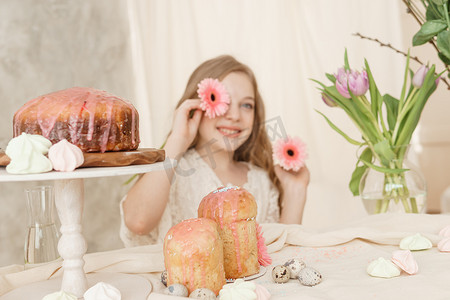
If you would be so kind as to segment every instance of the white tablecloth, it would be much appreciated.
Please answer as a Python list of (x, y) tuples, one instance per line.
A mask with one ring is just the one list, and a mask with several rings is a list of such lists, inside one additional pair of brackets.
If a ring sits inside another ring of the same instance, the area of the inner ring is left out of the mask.
[[(439, 252), (436, 247), (441, 238), (437, 235), (441, 229), (450, 224), (450, 215), (381, 214), (369, 216), (337, 228), (322, 230), (314, 230), (301, 225), (263, 224), (263, 230), (273, 262), (264, 276), (257, 278), (255, 282), (264, 285), (272, 295), (272, 299), (299, 299), (300, 294), (302, 299), (425, 299), (450, 299), (450, 253)], [(159, 282), (160, 274), (164, 268), (161, 244), (88, 254), (84, 258), (86, 262), (85, 269), (86, 273), (97, 272), (112, 272), (138, 274), (147, 279), (152, 286), (152, 292), (148, 299), (161, 299), (164, 286)], [(387, 279), (370, 277), (365, 271), (369, 262), (380, 257), (390, 259), (392, 252), (398, 249), (399, 241), (404, 237), (419, 233), (432, 241), (433, 249), (412, 252), (419, 265), (419, 272), (415, 275), (402, 274), (398, 277)], [(0, 295), (13, 289), (33, 282), (42, 281), (51, 277), (63, 275), (61, 270), (56, 271), (62, 263), (58, 261), (49, 264), (25, 267), (21, 265), (14, 265), (0, 269)], [(294, 279), (285, 284), (275, 284), (271, 278), (271, 271), (273, 266), (280, 264), (293, 257), (301, 258), (310, 266), (321, 272), (323, 276), (323, 282), (313, 287), (304, 286)]]

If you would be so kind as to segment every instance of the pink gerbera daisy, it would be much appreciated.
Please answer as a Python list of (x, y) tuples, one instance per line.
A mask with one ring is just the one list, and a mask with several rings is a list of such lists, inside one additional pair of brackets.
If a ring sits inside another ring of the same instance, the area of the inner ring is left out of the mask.
[(211, 78), (206, 78), (199, 83), (197, 92), (201, 100), (201, 108), (209, 118), (214, 118), (218, 116), (224, 115), (228, 109), (228, 106), (230, 102), (230, 98), (223, 84), (219, 80)]
[(265, 240), (262, 234), (262, 229), (260, 225), (256, 223), (257, 233), (257, 237), (258, 257), (258, 261), (260, 265), (265, 266), (269, 266), (272, 262), (272, 260), (270, 256), (267, 252), (267, 248), (265, 244)]
[(305, 160), (307, 157), (306, 149), (306, 145), (300, 138), (296, 137), (292, 137), (292, 138), (288, 136), (286, 139), (280, 139), (276, 141), (273, 147), (273, 158), (276, 163), (280, 164), (280, 166), (286, 170), (292, 170), (296, 172), (304, 165)]

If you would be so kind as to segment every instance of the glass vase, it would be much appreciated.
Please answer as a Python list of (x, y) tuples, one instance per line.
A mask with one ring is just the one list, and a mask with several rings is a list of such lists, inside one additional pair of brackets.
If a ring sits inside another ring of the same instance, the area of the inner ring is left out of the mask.
[(396, 169), (403, 169), (406, 170), (394, 173), (377, 171), (369, 167), (362, 176), (359, 187), (360, 195), (366, 210), (370, 214), (374, 214), (390, 212), (419, 213), (426, 213), (426, 195), (427, 197), (426, 183), (423, 175), (419, 168), (408, 160), (408, 154), (409, 146), (404, 146), (400, 149), (394, 149), (394, 153), (396, 153), (396, 157), (387, 162), (381, 163), (376, 160), (375, 165), (381, 166), (385, 168)]
[(34, 264), (52, 261), (59, 257), (57, 246), (58, 242), (58, 233), (54, 219), (54, 194), (52, 186), (40, 186), (24, 190), (26, 193), (26, 200), (28, 216), (28, 228), (26, 237), (24, 253), (25, 257), (25, 263)]

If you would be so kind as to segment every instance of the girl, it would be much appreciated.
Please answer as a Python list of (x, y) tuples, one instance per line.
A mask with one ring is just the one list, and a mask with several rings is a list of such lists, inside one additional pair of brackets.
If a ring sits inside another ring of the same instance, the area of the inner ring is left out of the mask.
[[(309, 178), (309, 172), (306, 165), (297, 172), (286, 171), (272, 163), (272, 147), (267, 135), (264, 124), (265, 118), (264, 105), (258, 90), (254, 74), (249, 67), (226, 55), (209, 60), (200, 65), (192, 74), (175, 112), (172, 129), (168, 136), (164, 147), (167, 157), (175, 159), (179, 162), (176, 167), (169, 170), (151, 172), (142, 176), (130, 190), (121, 204), (122, 221), (120, 234), (125, 246), (135, 246), (158, 242), (162, 242), (168, 230), (174, 225), (185, 219), (197, 217), (197, 209), (202, 198), (218, 187), (233, 185), (243, 187), (255, 196), (258, 206), (257, 223), (281, 222), (286, 223), (301, 223)], [(219, 117), (209, 118), (202, 113), (197, 93), (197, 84), (205, 78), (216, 78), (224, 85), (230, 98), (230, 103), (225, 114)]]

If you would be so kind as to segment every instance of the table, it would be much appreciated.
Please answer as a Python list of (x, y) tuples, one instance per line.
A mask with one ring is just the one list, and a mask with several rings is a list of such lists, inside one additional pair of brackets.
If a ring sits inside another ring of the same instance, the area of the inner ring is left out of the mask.
[[(358, 220), (336, 227), (319, 230), (301, 225), (262, 224), (263, 231), (273, 262), (264, 276), (256, 279), (255, 282), (264, 285), (272, 295), (272, 299), (298, 299), (299, 295), (304, 299), (328, 299), (332, 300), (371, 299), (450, 299), (450, 287), (448, 283), (450, 276), (450, 253), (440, 253), (435, 247), (442, 237), (437, 236), (441, 229), (450, 224), (450, 215), (404, 214), (388, 214), (365, 216)], [(152, 292), (147, 299), (183, 299), (178, 297), (171, 297), (160, 294), (164, 288), (159, 279), (160, 273), (164, 270), (162, 245), (158, 244), (89, 254), (85, 255), (85, 271), (90, 274), (104, 272), (138, 274), (152, 285)], [(433, 242), (433, 249), (412, 252), (420, 267), (417, 275), (407, 275), (403, 273), (398, 277), (387, 279), (370, 277), (365, 271), (369, 262), (381, 256), (389, 260), (393, 250), (398, 250), (400, 239), (419, 232)], [(271, 278), (271, 270), (274, 265), (281, 264), (292, 257), (298, 257), (304, 260), (306, 264), (320, 271), (324, 279), (319, 285), (312, 287), (303, 286), (293, 279), (285, 284), (275, 284)], [(60, 266), (62, 262), (55, 262), (26, 270), (20, 265), (11, 266), (0, 269), (0, 296), (11, 289), (35, 282), (43, 281)], [(61, 277), (61, 271), (57, 271), (52, 277)]]
[[(88, 287), (88, 280), (83, 269), (85, 263), (83, 257), (87, 250), (86, 242), (82, 234), (81, 222), (84, 202), (84, 179), (89, 178), (128, 175), (137, 174), (166, 169), (175, 166), (176, 162), (170, 159), (164, 160), (166, 161), (152, 164), (136, 165), (117, 167), (106, 167), (84, 168), (77, 169), (71, 172), (60, 172), (54, 171), (46, 173), (17, 175), (7, 173), (5, 168), (0, 168), (0, 182), (37, 181), (50, 180), (54, 180), (55, 196), (55, 202), (59, 218), (61, 222), (61, 236), (58, 243), (58, 251), (63, 260), (62, 264), (64, 272), (60, 282), (55, 281), (52, 285), (48, 286), (49, 290), (57, 291), (56, 285), (60, 286), (60, 289), (73, 294), (81, 298)], [(31, 300), (34, 297), (41, 300), (42, 296), (35, 296), (26, 297)], [(90, 285), (96, 282), (91, 281)], [(102, 279), (99, 277), (97, 281)], [(34, 286), (31, 290), (35, 290)]]

